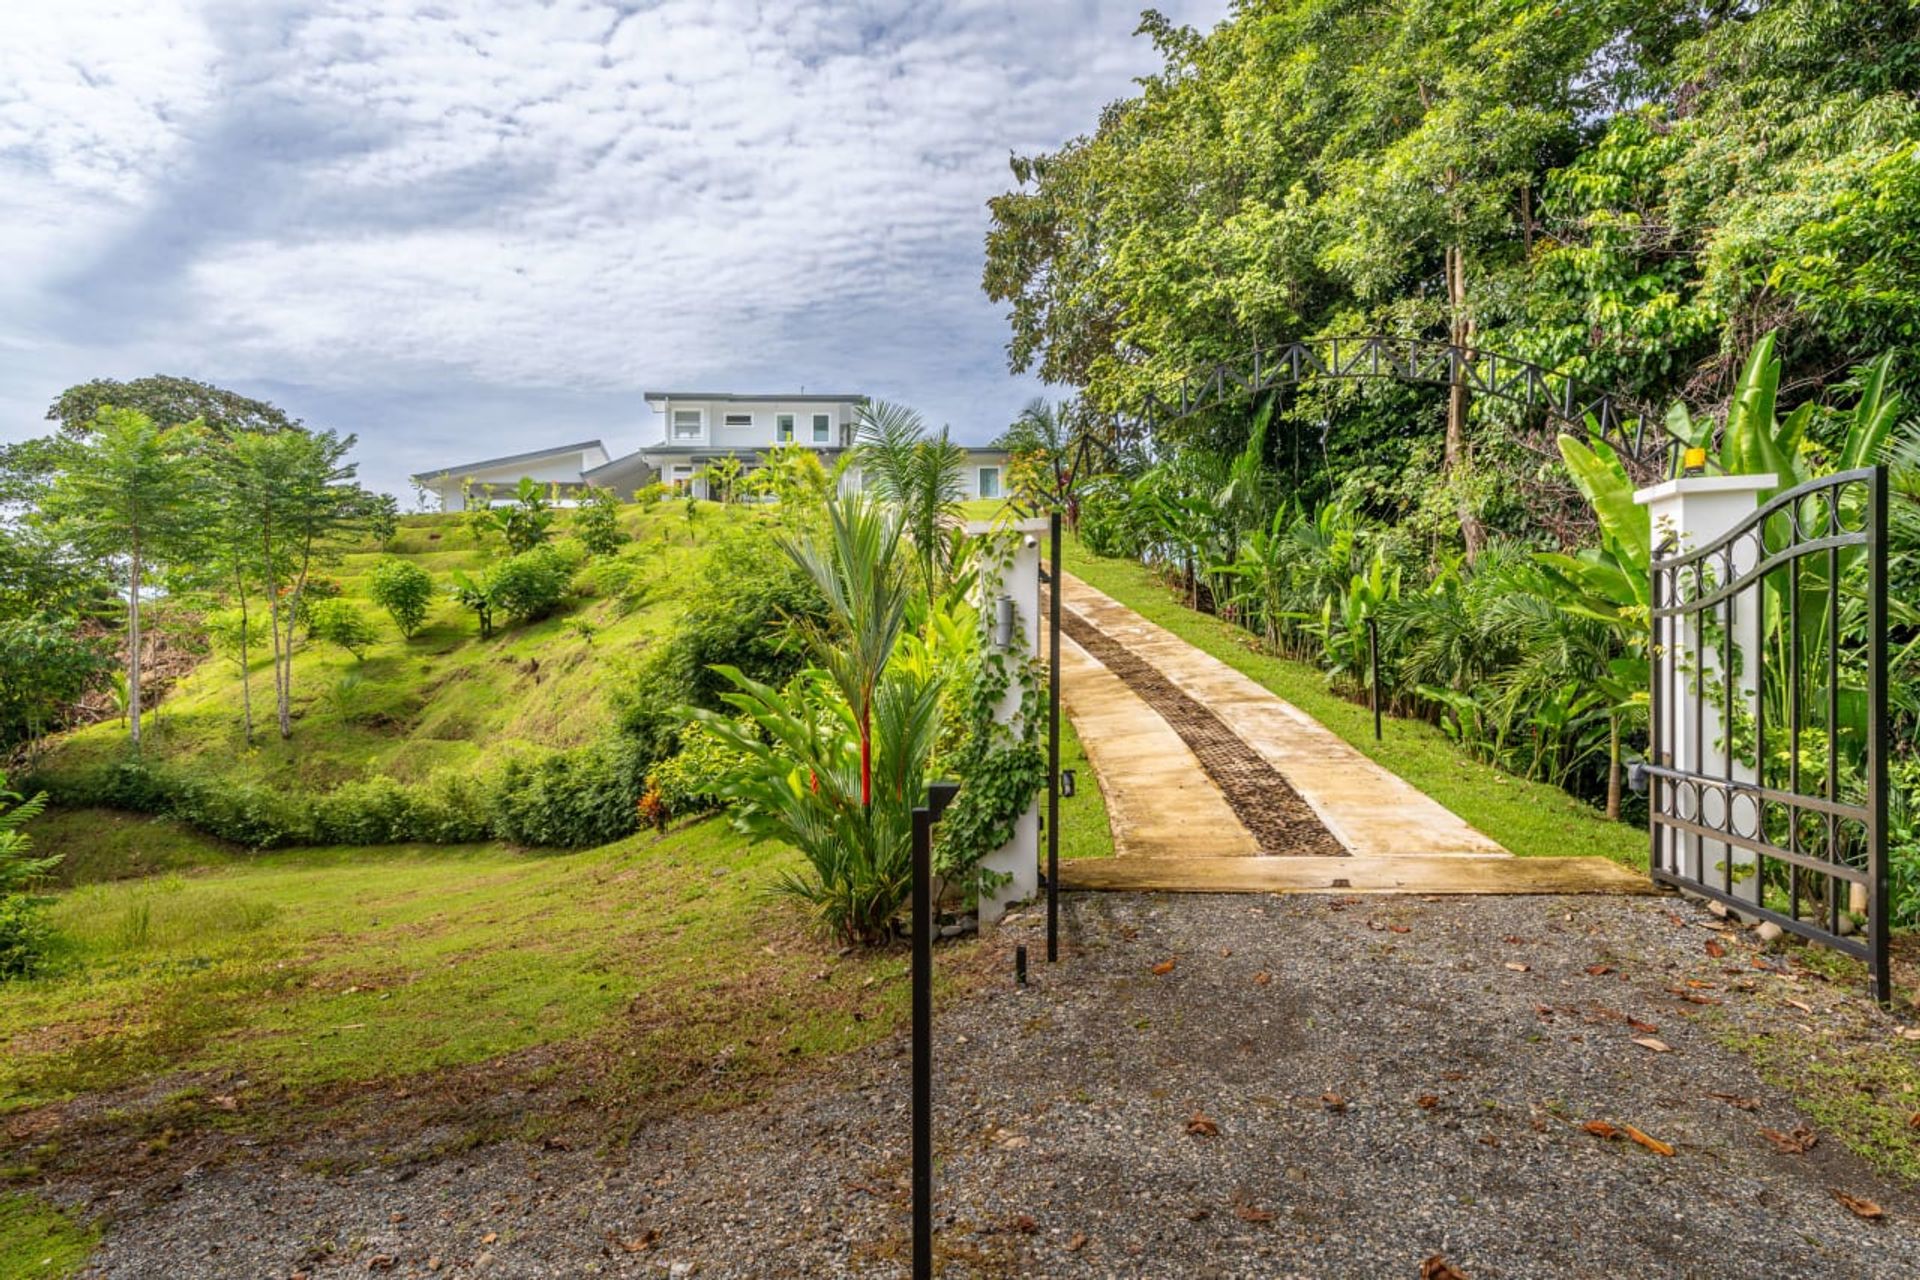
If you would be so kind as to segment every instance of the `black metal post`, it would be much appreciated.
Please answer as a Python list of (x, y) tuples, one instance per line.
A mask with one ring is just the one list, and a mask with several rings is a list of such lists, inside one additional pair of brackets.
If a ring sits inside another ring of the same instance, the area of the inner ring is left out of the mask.
[[(1887, 693), (1888, 581), (1887, 513), (1888, 501), (1888, 468), (1875, 467), (1869, 483), (1868, 551), (1869, 633), (1867, 780), (1869, 899), (1868, 929), (1874, 998), (1887, 1006), (1892, 1000), (1889, 953), (1891, 885), (1887, 849), (1889, 739)], [(1835, 597), (1839, 596), (1838, 578), (1828, 587)], [(1837, 745), (1830, 742), (1829, 751), (1837, 751)], [(1839, 499), (1835, 496), (1836, 524)], [(1838, 645), (1837, 634), (1829, 642)]]
[(912, 810), (911, 974), (912, 1034), (911, 1094), (912, 1154), (912, 1274), (915, 1280), (933, 1280), (932, 1227), (932, 948), (933, 922), (931, 848), (932, 829), (958, 789), (955, 783), (934, 783), (928, 789), (927, 805)]
[(1058, 955), (1059, 792), (1060, 788), (1060, 648), (1062, 581), (1062, 515), (1057, 505), (1050, 514), (1049, 667), (1049, 740), (1047, 838), (1047, 961), (1056, 963)]
[(1377, 622), (1371, 616), (1366, 619), (1369, 646), (1370, 682), (1370, 696), (1373, 719), (1374, 736), (1377, 741), (1382, 738), (1382, 714), (1380, 700), (1379, 663)]

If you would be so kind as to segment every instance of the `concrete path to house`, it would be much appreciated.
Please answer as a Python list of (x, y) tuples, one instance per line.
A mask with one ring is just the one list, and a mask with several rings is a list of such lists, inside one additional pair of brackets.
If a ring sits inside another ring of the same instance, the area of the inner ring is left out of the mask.
[(1063, 582), (1062, 699), (1107, 798), (1115, 840), (1115, 858), (1068, 862), (1061, 870), (1065, 888), (1176, 891), (1503, 893), (1641, 892), (1645, 879), (1604, 858), (1518, 858), (1262, 685), (1068, 574)]

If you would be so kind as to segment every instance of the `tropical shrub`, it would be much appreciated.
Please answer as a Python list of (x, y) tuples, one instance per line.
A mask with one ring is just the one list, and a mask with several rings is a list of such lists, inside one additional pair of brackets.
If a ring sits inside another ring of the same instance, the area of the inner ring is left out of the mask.
[(555, 518), (555, 513), (542, 485), (528, 477), (522, 477), (518, 482), (513, 499), (502, 505), (484, 509), (488, 518), (504, 539), (510, 555), (519, 555), (531, 551), (546, 541)]
[(63, 724), (69, 709), (83, 697), (106, 684), (116, 665), (102, 644), (81, 634), (74, 621), (42, 614), (0, 620), (0, 751), (37, 739)]
[(710, 812), (720, 807), (724, 801), (727, 781), (746, 763), (743, 754), (702, 727), (682, 733), (680, 750), (673, 756), (655, 765), (646, 777), (643, 795), (650, 794), (659, 808), (653, 819), (656, 825), (666, 820)]
[(581, 595), (606, 599), (612, 602), (616, 612), (624, 616), (637, 610), (645, 604), (652, 587), (652, 572), (646, 564), (632, 559), (609, 557), (595, 560), (582, 569), (575, 579), (574, 588)]
[(345, 649), (358, 660), (364, 660), (366, 650), (378, 641), (378, 632), (372, 621), (355, 605), (343, 599), (328, 599), (314, 604), (309, 611), (309, 634), (312, 639)]
[(31, 975), (43, 964), (51, 936), (41, 913), (44, 901), (30, 893), (61, 861), (60, 856), (31, 857), (31, 839), (22, 828), (46, 808), (45, 793), (26, 799), (8, 789), (6, 775), (0, 772), (0, 980)]
[(613, 555), (629, 539), (619, 526), (620, 499), (612, 490), (599, 486), (589, 486), (581, 495), (572, 522), (573, 532), (590, 554), (597, 556)]
[(489, 588), (495, 608), (516, 622), (536, 621), (549, 615), (559, 607), (565, 596), (570, 574), (566, 560), (560, 554), (549, 548), (538, 548), (510, 557), (494, 566), (488, 575)]
[(404, 638), (410, 639), (419, 631), (429, 611), (434, 593), (432, 575), (411, 561), (399, 558), (388, 558), (379, 563), (371, 574), (368, 593), (374, 603), (384, 609), (393, 620)]

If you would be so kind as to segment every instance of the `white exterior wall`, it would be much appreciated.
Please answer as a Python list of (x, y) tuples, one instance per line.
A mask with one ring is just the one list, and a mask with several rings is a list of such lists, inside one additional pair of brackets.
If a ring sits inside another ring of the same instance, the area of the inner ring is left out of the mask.
[(478, 501), (478, 491), (488, 485), (494, 486), (496, 499), (509, 497), (521, 478), (528, 477), (544, 485), (552, 483), (579, 484), (585, 471), (609, 461), (605, 451), (595, 449), (502, 466), (460, 469), (425, 483), (423, 487), (439, 496), (443, 511), (458, 511), (467, 508), (466, 490), (472, 488)]
[[(803, 445), (838, 450), (851, 444), (857, 401), (728, 400), (663, 398), (663, 428), (666, 445), (698, 444), (717, 449), (762, 449), (776, 444), (777, 414), (792, 413), (795, 421), (794, 441)], [(698, 409), (704, 413), (704, 434), (698, 442), (677, 437), (673, 434), (675, 410)], [(812, 418), (815, 413), (827, 413), (832, 421), (827, 442), (815, 442), (812, 433)], [(726, 414), (752, 414), (752, 427), (729, 428), (724, 425)]]

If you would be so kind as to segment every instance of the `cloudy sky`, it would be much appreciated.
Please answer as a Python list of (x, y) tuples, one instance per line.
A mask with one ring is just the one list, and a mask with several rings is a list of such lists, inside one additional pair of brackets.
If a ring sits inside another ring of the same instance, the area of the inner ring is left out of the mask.
[[(986, 199), (1008, 187), (1007, 153), (1049, 149), (1092, 126), (1099, 108), (1155, 64), (1150, 45), (1131, 35), (1144, 0), (623, 0), (451, 0), (439, 5), (376, 0), (0, 0), (0, 438), (39, 434), (46, 405), (63, 386), (92, 377), (179, 373), (269, 397), (311, 423), (359, 433), (364, 477), (401, 495), (410, 471), (599, 435), (617, 454), (659, 438), (638, 393), (657, 388), (860, 391), (913, 403), (969, 441), (989, 439), (1038, 385), (1005, 373), (1003, 315), (978, 290)], [(1228, 0), (1159, 0), (1169, 17), (1206, 26), (1223, 16)]]

